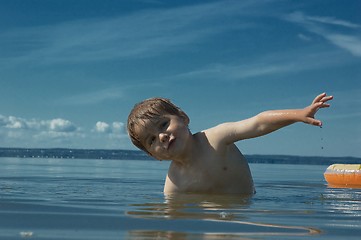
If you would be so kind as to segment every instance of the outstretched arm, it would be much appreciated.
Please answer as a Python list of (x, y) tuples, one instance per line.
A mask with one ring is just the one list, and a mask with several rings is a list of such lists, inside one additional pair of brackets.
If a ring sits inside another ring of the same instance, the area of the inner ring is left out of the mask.
[(322, 122), (314, 117), (319, 109), (329, 107), (328, 101), (332, 100), (333, 96), (328, 96), (324, 93), (317, 96), (310, 105), (302, 109), (276, 110), (265, 111), (251, 118), (242, 121), (222, 124), (214, 128), (212, 132), (222, 139), (222, 137), (225, 144), (229, 144), (240, 140), (258, 137), (259, 136), (265, 135), (281, 128), (297, 122), (302, 122), (317, 126), (322, 126)]

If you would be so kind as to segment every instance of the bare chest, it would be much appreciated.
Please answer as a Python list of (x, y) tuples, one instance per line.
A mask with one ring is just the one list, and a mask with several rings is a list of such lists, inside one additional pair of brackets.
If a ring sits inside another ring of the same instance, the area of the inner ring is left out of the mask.
[(200, 159), (197, 159), (197, 163), (188, 168), (184, 168), (174, 169), (173, 173), (173, 182), (181, 192), (195, 192), (218, 193), (228, 193), (248, 192), (251, 185), (253, 189), (253, 183), (247, 162), (246, 161), (241, 154), (229, 155), (209, 154)]

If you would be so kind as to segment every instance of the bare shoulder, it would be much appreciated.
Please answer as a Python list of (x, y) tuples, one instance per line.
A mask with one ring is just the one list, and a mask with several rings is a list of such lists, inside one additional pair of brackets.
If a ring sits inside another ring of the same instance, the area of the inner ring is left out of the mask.
[(228, 145), (234, 142), (229, 141), (229, 140), (234, 133), (236, 124), (235, 122), (226, 122), (213, 127), (202, 131), (205, 135), (209, 142), (212, 146), (219, 146)]

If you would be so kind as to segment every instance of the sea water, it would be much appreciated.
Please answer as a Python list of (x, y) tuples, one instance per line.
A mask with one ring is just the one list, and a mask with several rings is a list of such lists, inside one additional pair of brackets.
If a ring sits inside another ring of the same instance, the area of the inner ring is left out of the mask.
[(317, 165), (250, 164), (257, 192), (254, 196), (190, 194), (181, 194), (164, 196), (162, 192), (164, 180), (169, 163), (147, 160), (96, 160), (74, 159), (0, 158), (0, 239), (163, 239), (360, 239), (361, 231), (361, 189), (339, 188), (328, 187), (323, 177), (323, 173), (327, 166)]

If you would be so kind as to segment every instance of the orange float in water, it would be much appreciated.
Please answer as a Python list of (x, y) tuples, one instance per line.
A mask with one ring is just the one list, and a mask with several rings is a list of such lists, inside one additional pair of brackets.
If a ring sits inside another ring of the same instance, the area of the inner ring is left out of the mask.
[(361, 188), (361, 164), (334, 164), (329, 166), (326, 170), (324, 174), (325, 180), (332, 186), (336, 186), (341, 187), (339, 186), (348, 187), (354, 187)]

